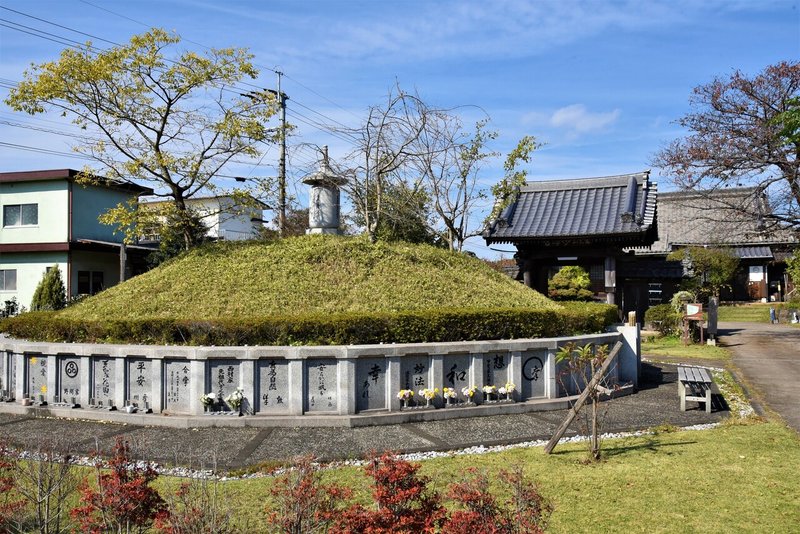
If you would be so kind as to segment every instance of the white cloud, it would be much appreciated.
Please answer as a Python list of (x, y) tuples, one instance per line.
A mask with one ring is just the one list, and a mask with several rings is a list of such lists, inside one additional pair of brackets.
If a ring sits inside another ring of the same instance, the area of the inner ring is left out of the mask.
[(572, 134), (579, 134), (602, 130), (613, 124), (619, 117), (621, 113), (619, 109), (615, 109), (609, 112), (590, 112), (583, 104), (575, 104), (557, 109), (551, 116), (549, 122), (552, 126), (569, 130)]

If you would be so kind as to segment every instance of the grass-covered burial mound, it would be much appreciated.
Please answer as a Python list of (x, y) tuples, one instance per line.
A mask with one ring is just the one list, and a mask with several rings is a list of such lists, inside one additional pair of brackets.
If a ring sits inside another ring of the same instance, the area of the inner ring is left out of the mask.
[(562, 306), (495, 271), (477, 258), (428, 246), (403, 243), (370, 243), (363, 239), (331, 236), (307, 236), (269, 242), (222, 242), (199, 247), (151, 271), (116, 286), (57, 313), (29, 313), (3, 322), (1, 328), (15, 337), (52, 341), (215, 344), (220, 345), (309, 343), (320, 344), (343, 344), (537, 337), (599, 330), (616, 318), (615, 308), (602, 305)]

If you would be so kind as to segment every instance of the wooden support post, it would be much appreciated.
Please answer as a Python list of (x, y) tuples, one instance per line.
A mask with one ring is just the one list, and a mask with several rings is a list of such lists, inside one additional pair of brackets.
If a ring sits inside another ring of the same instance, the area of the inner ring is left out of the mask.
[(602, 378), (608, 370), (611, 364), (616, 358), (623, 346), (622, 342), (618, 341), (611, 352), (602, 365), (595, 373), (590, 381), (570, 410), (565, 420), (558, 428), (553, 436), (545, 447), (544, 452), (549, 455), (552, 452), (563, 435), (589, 397), (590, 392), (597, 386)]

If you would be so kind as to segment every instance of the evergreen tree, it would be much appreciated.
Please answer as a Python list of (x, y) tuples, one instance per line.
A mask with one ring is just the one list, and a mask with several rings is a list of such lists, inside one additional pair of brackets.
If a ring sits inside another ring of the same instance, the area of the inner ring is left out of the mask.
[(66, 292), (60, 270), (58, 265), (53, 265), (45, 274), (35, 290), (31, 304), (31, 311), (41, 311), (58, 310), (64, 308), (66, 304)]

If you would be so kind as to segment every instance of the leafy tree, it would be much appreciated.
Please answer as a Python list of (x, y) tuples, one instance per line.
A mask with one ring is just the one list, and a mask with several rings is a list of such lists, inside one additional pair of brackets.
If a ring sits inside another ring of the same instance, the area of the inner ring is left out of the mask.
[(548, 282), (548, 292), (551, 299), (558, 300), (591, 300), (593, 296), (593, 292), (589, 289), (591, 285), (589, 275), (586, 270), (579, 266), (563, 266)]
[(739, 260), (729, 248), (703, 247), (694, 246), (680, 249), (671, 253), (667, 258), (671, 260), (679, 260), (688, 264), (693, 275), (686, 288), (710, 296), (719, 296), (721, 290), (730, 287), (730, 283), (739, 267)]
[[(73, 122), (88, 132), (73, 148), (94, 160), (108, 177), (115, 180), (131, 180), (153, 186), (156, 195), (170, 200), (179, 214), (187, 212), (186, 200), (200, 193), (213, 193), (218, 189), (212, 181), (234, 157), (259, 157), (258, 145), (272, 136), (265, 123), (276, 111), (276, 99), (267, 92), (247, 97), (235, 86), (244, 80), (258, 77), (250, 53), (240, 48), (211, 49), (204, 54), (186, 51), (169, 58), (166, 51), (180, 42), (180, 37), (160, 29), (152, 29), (144, 34), (133, 36), (129, 43), (101, 50), (88, 43), (80, 47), (63, 49), (59, 60), (35, 65), (25, 72), (22, 80), (5, 101), (15, 110), (35, 114), (53, 111), (72, 118)], [(177, 217), (186, 249), (194, 243), (188, 217)], [(80, 180), (93, 184), (99, 180), (87, 167)]]
[(492, 187), (492, 193), (495, 199), (494, 207), (485, 222), (490, 222), (499, 216), (506, 207), (514, 201), (516, 190), (524, 185), (528, 174), (527, 170), (519, 168), (522, 163), (529, 163), (532, 153), (541, 146), (532, 135), (522, 137), (516, 146), (507, 156), (504, 162), (504, 178)]
[(692, 111), (677, 121), (690, 132), (687, 136), (672, 142), (655, 155), (654, 164), (670, 171), (679, 187), (700, 192), (724, 207), (715, 191), (729, 186), (747, 185), (756, 186), (757, 195), (762, 192), (768, 196), (771, 209), (766, 209), (762, 202), (755, 201), (745, 205), (730, 205), (730, 209), (773, 225), (800, 226), (800, 147), (798, 99), (800, 95), (800, 61), (785, 61), (767, 67), (756, 76), (749, 76), (737, 70), (727, 78), (717, 78), (707, 84), (695, 88), (689, 102)]
[(31, 311), (59, 310), (66, 306), (66, 292), (60, 270), (57, 264), (46, 271), (42, 279), (35, 290), (31, 304)]
[(796, 249), (791, 257), (786, 260), (786, 270), (795, 286), (800, 286), (800, 250)]
[[(156, 209), (148, 208), (139, 212), (152, 211), (150, 218), (150, 227), (154, 233), (158, 233), (159, 241), (158, 250), (149, 254), (147, 258), (148, 265), (152, 268), (185, 251), (185, 231), (190, 232), (191, 242), (196, 245), (205, 241), (209, 229), (204, 223), (202, 217), (190, 208), (183, 212), (176, 210), (172, 204), (168, 204)], [(147, 228), (140, 224), (139, 228)]]

